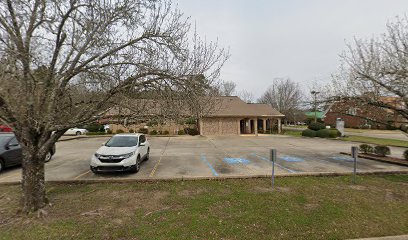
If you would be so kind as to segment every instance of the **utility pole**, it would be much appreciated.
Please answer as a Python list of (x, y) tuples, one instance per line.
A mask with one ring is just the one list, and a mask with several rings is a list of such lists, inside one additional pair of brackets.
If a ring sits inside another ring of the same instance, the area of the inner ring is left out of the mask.
[(312, 90), (314, 91), (311, 91), (311, 93), (314, 97), (314, 121), (316, 124), (317, 120), (317, 101), (316, 103), (317, 94), (321, 93), (316, 91)]

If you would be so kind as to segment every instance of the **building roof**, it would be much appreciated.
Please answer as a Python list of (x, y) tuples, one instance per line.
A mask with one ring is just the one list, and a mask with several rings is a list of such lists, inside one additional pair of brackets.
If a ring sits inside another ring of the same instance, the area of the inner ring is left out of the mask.
[[(305, 112), (305, 115), (309, 118), (314, 118), (315, 116), (315, 112)], [(316, 117), (319, 119), (323, 118), (324, 114), (324, 112), (316, 112)]]
[(269, 105), (268, 104), (248, 103), (242, 101), (239, 97), (235, 96), (224, 96), (216, 98), (220, 100), (220, 106), (211, 113), (210, 112), (209, 117), (237, 117), (235, 116), (244, 117), (284, 117), (284, 115)]
[[(273, 108), (269, 104), (247, 103), (236, 96), (221, 96), (215, 98), (216, 104), (212, 104), (214, 109), (209, 110), (206, 116), (209, 117), (284, 117), (284, 115)], [(167, 113), (168, 108), (166, 104), (160, 101), (157, 101), (145, 99), (137, 99), (129, 102), (126, 107), (114, 107), (108, 110), (105, 114), (105, 116), (123, 115), (130, 115), (136, 112), (145, 116), (158, 115), (171, 115), (173, 110), (171, 109)], [(180, 115), (188, 116), (191, 115), (187, 107), (180, 107), (184, 104), (181, 102), (175, 102), (172, 105), (176, 106)]]

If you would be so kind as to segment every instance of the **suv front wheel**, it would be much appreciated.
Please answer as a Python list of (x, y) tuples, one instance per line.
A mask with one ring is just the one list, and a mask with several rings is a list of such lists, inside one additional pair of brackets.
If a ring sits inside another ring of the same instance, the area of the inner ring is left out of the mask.
[(137, 157), (135, 165), (133, 165), (131, 170), (133, 173), (137, 173), (140, 169), (140, 165), (141, 161), (140, 156), (139, 154), (138, 157)]

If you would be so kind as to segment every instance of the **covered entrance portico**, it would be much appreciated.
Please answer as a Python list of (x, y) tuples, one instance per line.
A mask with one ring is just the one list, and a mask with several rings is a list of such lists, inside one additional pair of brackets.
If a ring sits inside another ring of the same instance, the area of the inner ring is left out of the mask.
[(281, 124), (281, 118), (269, 118), (259, 117), (257, 118), (244, 118), (239, 121), (239, 132), (241, 135), (244, 134), (255, 134), (255, 135), (267, 133), (267, 134), (275, 132), (276, 133), (280, 134), (282, 129)]

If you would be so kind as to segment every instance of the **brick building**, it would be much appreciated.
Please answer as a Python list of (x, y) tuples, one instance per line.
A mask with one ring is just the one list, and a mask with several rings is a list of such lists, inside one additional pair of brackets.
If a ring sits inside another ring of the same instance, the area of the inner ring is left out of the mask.
[[(243, 101), (239, 98), (235, 96), (229, 96), (227, 97), (217, 97), (215, 107), (204, 117), (198, 120), (199, 131), (201, 135), (233, 135), (248, 134), (269, 133), (273, 132), (280, 133), (282, 128), (281, 120), (285, 116), (267, 104), (250, 104)], [(112, 131), (122, 130), (128, 132), (130, 129), (137, 130), (141, 128), (148, 128), (149, 131), (153, 130), (160, 131), (167, 131), (171, 134), (177, 134), (178, 131), (190, 126), (181, 124), (171, 119), (175, 119), (175, 117), (169, 115), (172, 111), (169, 113), (164, 112), (167, 109), (159, 104), (155, 104), (151, 101), (146, 100), (142, 103), (129, 105), (136, 109), (137, 115), (141, 119), (132, 119), (132, 112), (127, 108), (113, 108), (108, 111), (100, 122), (105, 124), (109, 124)], [(166, 116), (166, 121), (156, 126), (149, 126), (148, 122), (158, 116)], [(176, 117), (179, 119), (184, 118), (188, 118), (192, 115), (185, 111), (178, 114), (182, 115)], [(140, 110), (136, 106), (144, 106)]]
[[(336, 125), (336, 118), (342, 118), (345, 122), (345, 127), (350, 128), (363, 128), (382, 129), (386, 129), (392, 127), (400, 127), (401, 124), (405, 124), (408, 122), (395, 112), (389, 109), (382, 108), (368, 104), (356, 99), (348, 99), (350, 100), (337, 101), (331, 104), (324, 114), (323, 118), (325, 123), (329, 125)], [(389, 97), (385, 97), (381, 100), (389, 102), (394, 102), (397, 104), (399, 98)]]
[(207, 116), (200, 119), (199, 123), (201, 135), (229, 135), (252, 134), (262, 133), (274, 128), (280, 133), (282, 127), (281, 121), (284, 115), (277, 111), (277, 110), (266, 104), (257, 104), (247, 103), (235, 96), (219, 97), (220, 107), (218, 108)]

